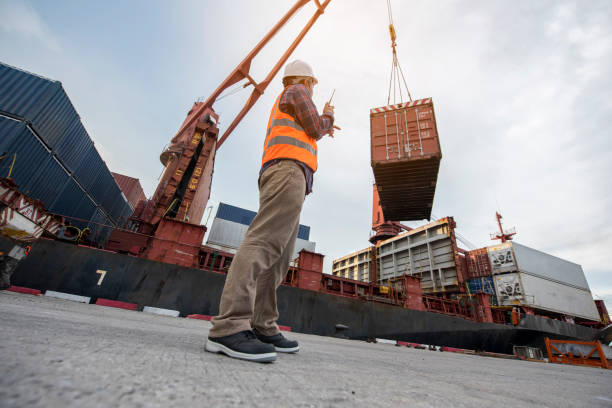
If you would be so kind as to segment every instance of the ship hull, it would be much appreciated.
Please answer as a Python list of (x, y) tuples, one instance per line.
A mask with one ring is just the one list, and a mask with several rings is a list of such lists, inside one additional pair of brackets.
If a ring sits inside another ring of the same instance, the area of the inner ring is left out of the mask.
[[(518, 326), (474, 322), (463, 318), (401, 308), (396, 306), (285, 286), (278, 288), (279, 324), (289, 326), (296, 332), (328, 336), (341, 335), (354, 339), (382, 338), (427, 344), (504, 353), (512, 353), (512, 345), (526, 345), (542, 347), (544, 337), (587, 340), (594, 338), (596, 330), (581, 326), (534, 316), (524, 316)], [(158, 262), (122, 254), (50, 240), (42, 239), (35, 244), (30, 255), (20, 263), (12, 278), (12, 284), (42, 290), (51, 290), (89, 297), (116, 300), (138, 304), (140, 309), (146, 306), (178, 310), (181, 316), (192, 314), (216, 315), (225, 278), (224, 274)], [(349, 327), (340, 335), (336, 328), (339, 323)]]

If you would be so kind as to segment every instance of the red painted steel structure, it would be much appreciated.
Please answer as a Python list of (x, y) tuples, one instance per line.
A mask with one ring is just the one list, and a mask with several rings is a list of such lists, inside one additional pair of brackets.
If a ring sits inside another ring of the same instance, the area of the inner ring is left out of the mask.
[(497, 239), (501, 240), (502, 243), (512, 240), (513, 236), (517, 233), (514, 229), (514, 228), (507, 230), (503, 230), (501, 219), (503, 218), (501, 214), (498, 212), (496, 212), (496, 220), (500, 231), (499, 234), (492, 234), (491, 237), (492, 240), (497, 240)]
[(370, 243), (375, 244), (380, 241), (397, 236), (402, 230), (409, 231), (413, 229), (397, 221), (391, 221), (385, 220), (380, 202), (380, 200), (376, 184), (373, 184), (373, 204), (372, 225), (372, 229), (376, 233), (369, 238)]

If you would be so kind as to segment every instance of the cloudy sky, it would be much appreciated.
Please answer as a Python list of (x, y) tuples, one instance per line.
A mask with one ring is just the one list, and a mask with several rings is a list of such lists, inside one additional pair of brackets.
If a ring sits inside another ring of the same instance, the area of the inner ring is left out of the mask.
[[(608, 219), (612, 206), (612, 97), (612, 4), (608, 1), (420, 1), (392, 0), (400, 60), (413, 98), (433, 97), (443, 156), (433, 212), (437, 216), (455, 216), (459, 233), (478, 247), (490, 245), (489, 233), (496, 230), (494, 211), (501, 210), (507, 227), (516, 226), (518, 242), (581, 264), (595, 295), (606, 300), (612, 310), (612, 224)], [(61, 81), (110, 169), (139, 178), (148, 196), (153, 192), (162, 169), (158, 157), (197, 98), (207, 97), (290, 6), (294, 1), (151, 1), (109, 2), (0, 0), (0, 61)], [(331, 260), (367, 246), (371, 222), (371, 173), (369, 143), (369, 108), (386, 105), (391, 54), (385, 1), (334, 0), (293, 55), (311, 63), (319, 79), (314, 98), (320, 108), (335, 88), (336, 121), (344, 130), (319, 143), (319, 165), (313, 194), (306, 199), (301, 222), (311, 226), (311, 238), (326, 257), (326, 269), (331, 270)], [(282, 88), (278, 78), (218, 152), (211, 199), (254, 210), (258, 207), (257, 177), (261, 147), (271, 104)], [(315, 9), (309, 3), (257, 58), (250, 73), (261, 80)], [(221, 127), (229, 124), (249, 94), (246, 90), (219, 101), (215, 108), (221, 116)]]

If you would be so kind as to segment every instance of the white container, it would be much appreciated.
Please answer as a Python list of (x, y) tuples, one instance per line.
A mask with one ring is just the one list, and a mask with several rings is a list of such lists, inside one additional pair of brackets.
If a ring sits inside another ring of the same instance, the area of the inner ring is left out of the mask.
[(501, 274), (493, 276), (498, 301), (500, 306), (525, 306), (548, 311), (595, 321), (599, 320), (599, 314), (597, 310), (590, 291), (571, 286), (530, 274), (521, 272)]
[(520, 272), (525, 273), (585, 290), (590, 290), (585, 276), (581, 266), (576, 264), (514, 242), (507, 242), (503, 244), (488, 247), (487, 250), (491, 264), (493, 275), (511, 272)]

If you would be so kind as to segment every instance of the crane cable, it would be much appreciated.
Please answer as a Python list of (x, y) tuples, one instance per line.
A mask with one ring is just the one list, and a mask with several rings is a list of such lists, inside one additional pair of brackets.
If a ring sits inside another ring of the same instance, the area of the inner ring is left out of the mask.
[(387, 4), (389, 23), (389, 31), (391, 39), (391, 45), (393, 52), (392, 64), (389, 85), (388, 97), (387, 104), (390, 104), (391, 100), (391, 94), (393, 89), (393, 103), (396, 104), (396, 96), (398, 92), (401, 103), (403, 99), (402, 88), (402, 81), (410, 102), (412, 98), (410, 93), (402, 70), (397, 57), (396, 44), (396, 34), (394, 26), (390, 0), (387, 0)]

